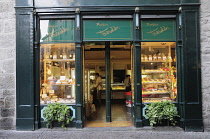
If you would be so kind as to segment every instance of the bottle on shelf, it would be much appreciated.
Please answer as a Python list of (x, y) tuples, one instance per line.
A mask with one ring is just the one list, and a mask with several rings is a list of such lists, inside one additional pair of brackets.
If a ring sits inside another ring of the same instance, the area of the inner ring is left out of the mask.
[(59, 49), (59, 59), (63, 59), (63, 55)]
[(73, 51), (69, 51), (69, 59), (74, 59), (74, 52)]
[(49, 57), (49, 59), (53, 59), (53, 49), (51, 49)]
[(165, 62), (166, 58), (166, 57), (164, 53), (162, 53), (162, 57)]
[(149, 55), (149, 61), (152, 61), (153, 60), (152, 55)]
[(157, 59), (157, 57), (155, 53), (153, 56), (153, 60), (156, 61)]
[(161, 53), (158, 53), (158, 58), (156, 59), (161, 60), (162, 60), (162, 56)]
[(148, 61), (148, 59), (147, 55), (144, 55), (144, 61)]

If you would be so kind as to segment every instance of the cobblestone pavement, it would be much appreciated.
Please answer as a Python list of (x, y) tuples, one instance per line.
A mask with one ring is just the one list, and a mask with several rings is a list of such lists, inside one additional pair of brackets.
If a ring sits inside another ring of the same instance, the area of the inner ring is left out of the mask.
[(27, 131), (5, 130), (0, 130), (0, 139), (210, 139), (210, 132), (185, 132), (181, 129), (176, 127), (160, 127), (152, 129), (153, 128), (148, 127), (144, 128), (139, 128), (130, 127), (126, 128), (85, 128), (81, 129), (69, 128), (65, 130), (61, 128), (46, 129), (42, 129), (34, 131)]

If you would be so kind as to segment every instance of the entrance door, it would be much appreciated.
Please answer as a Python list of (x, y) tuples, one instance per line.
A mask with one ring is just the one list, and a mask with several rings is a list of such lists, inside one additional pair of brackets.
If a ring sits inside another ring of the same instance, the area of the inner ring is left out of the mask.
[[(108, 122), (112, 122), (108, 125), (112, 124), (117, 126), (122, 125), (126, 126), (126, 124), (130, 126), (132, 125), (131, 120), (131, 113), (128, 113), (125, 101), (126, 100), (125, 93), (124, 79), (126, 74), (131, 74), (130, 64), (131, 62), (130, 42), (89, 42), (84, 44), (84, 71), (85, 75), (84, 86), (84, 97), (86, 112), (85, 111), (87, 122), (86, 126), (93, 126), (95, 121)], [(97, 84), (97, 77), (96, 72), (100, 76), (102, 83), (100, 88), (96, 88)], [(95, 126), (101, 126), (97, 123)]]

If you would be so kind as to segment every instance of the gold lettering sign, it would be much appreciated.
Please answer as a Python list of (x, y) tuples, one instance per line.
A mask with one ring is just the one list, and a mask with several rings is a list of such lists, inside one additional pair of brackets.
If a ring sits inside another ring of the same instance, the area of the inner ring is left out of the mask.
[(54, 37), (58, 36), (64, 33), (70, 29), (68, 28), (67, 28), (61, 27), (63, 28), (56, 29), (54, 30), (53, 28), (52, 33), (50, 33), (48, 34), (52, 36), (53, 37)]
[(149, 32), (146, 32), (150, 34), (150, 33), (154, 36), (156, 36), (163, 33), (164, 32), (170, 29), (169, 27), (162, 26), (160, 27), (159, 27)]
[(131, 40), (133, 36), (132, 29), (133, 31), (132, 20), (109, 20), (111, 19), (107, 20), (107, 19), (105, 20), (84, 20), (83, 27), (83, 40)]
[[(118, 30), (119, 29), (121, 28), (117, 26), (110, 26), (112, 27), (108, 27), (101, 31), (97, 32), (96, 33), (96, 34), (100, 34), (104, 36), (108, 36), (107, 35), (112, 33)], [(104, 23), (96, 23), (96, 26), (107, 26), (110, 24)]]

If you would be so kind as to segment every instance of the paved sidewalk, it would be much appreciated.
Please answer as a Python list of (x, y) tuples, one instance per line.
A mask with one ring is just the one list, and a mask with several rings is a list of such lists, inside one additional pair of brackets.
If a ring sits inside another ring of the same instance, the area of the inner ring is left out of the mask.
[(90, 128), (77, 129), (73, 128), (69, 128), (66, 130), (59, 128), (48, 129), (44, 128), (39, 130), (33, 131), (27, 131), (5, 130), (0, 130), (0, 139), (210, 139), (210, 132), (185, 132), (181, 129), (177, 127), (160, 127), (153, 129), (149, 127), (141, 128), (128, 127), (120, 128), (92, 128), (88, 127)]

